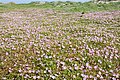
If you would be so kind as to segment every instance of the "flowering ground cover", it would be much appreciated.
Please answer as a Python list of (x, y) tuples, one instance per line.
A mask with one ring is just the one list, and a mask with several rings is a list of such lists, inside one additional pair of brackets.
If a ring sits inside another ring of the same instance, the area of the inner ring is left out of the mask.
[(5, 80), (54, 80), (80, 80), (84, 79), (93, 80), (119, 80), (120, 76), (120, 11), (114, 11), (98, 12), (81, 14), (80, 12), (76, 12), (72, 13), (72, 12), (57, 11), (50, 9), (19, 9), (17, 10), (0, 13), (0, 79)]

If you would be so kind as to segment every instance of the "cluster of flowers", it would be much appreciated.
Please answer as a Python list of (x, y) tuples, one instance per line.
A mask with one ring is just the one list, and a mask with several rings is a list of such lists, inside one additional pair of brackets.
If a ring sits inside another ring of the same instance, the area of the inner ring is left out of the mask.
[[(120, 13), (119, 11), (108, 12), (90, 13), (82, 15), (81, 13), (72, 13), (60, 12), (52, 10), (27, 9), (26, 10), (10, 11), (12, 12), (4, 13), (0, 13), (0, 17), (2, 17), (2, 19), (0, 19), (0, 74), (0, 78), (3, 79), (34, 79), (34, 80), (38, 79), (42, 80), (47, 79), (47, 80), (52, 79), (61, 79), (65, 80), (78, 79), (84, 79), (82, 80), (92, 79), (96, 80), (99, 79), (103, 80), (106, 79), (106, 80), (110, 79), (117, 80), (120, 76), (119, 74), (120, 72), (119, 57), (120, 59), (120, 34), (119, 36), (120, 27), (116, 27), (115, 24), (119, 25), (118, 21)], [(109, 26), (108, 24), (113, 24), (115, 25), (113, 26)], [(107, 24), (103, 24), (99, 22), (103, 22)]]

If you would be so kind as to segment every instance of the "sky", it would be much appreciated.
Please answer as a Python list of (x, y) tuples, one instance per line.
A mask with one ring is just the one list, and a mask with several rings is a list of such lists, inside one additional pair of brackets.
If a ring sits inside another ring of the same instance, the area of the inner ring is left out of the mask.
[(91, 1), (89, 0), (0, 0), (0, 2), (6, 3), (9, 2), (22, 3), (29, 3), (33, 1), (73, 1), (78, 2), (82, 2)]

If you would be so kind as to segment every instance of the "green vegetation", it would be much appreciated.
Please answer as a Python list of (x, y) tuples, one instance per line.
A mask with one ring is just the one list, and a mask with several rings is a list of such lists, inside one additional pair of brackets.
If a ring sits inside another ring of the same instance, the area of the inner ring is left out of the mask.
[(66, 1), (68, 2), (63, 2), (57, 1), (59, 2), (32, 2), (28, 4), (16, 4), (11, 2), (11, 3), (0, 5), (0, 11), (4, 11), (11, 10), (19, 9), (34, 8), (40, 8), (49, 9), (60, 10), (70, 12), (88, 12), (103, 11), (107, 11), (120, 10), (120, 2), (112, 2), (108, 4), (104, 3), (104, 4), (101, 3), (97, 4), (90, 2), (81, 3), (79, 2), (72, 2)]

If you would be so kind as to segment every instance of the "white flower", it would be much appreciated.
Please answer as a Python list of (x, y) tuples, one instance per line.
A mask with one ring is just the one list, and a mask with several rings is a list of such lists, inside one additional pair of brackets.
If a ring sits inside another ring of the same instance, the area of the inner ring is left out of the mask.
[(89, 63), (86, 63), (86, 67), (89, 67)]
[(17, 66), (15, 63), (14, 66)]
[(57, 78), (55, 76), (51, 75), (49, 76), (53, 79)]
[(106, 52), (107, 57), (109, 54), (109, 52)]
[(56, 73), (55, 76), (58, 76)]
[(116, 78), (119, 78), (119, 74), (116, 74)]
[(76, 78), (75, 74), (74, 76), (73, 74), (73, 78)]
[(65, 66), (63, 66), (63, 70), (67, 69), (67, 67)]
[(45, 54), (45, 58), (48, 58), (47, 54), (46, 56)]
[(73, 65), (76, 66), (77, 66), (77, 64)]
[(72, 45), (69, 46), (72, 48)]
[(20, 76), (23, 76), (23, 73), (21, 73)]
[(77, 73), (77, 77), (79, 74), (81, 73)]
[(59, 62), (63, 65), (65, 65), (65, 62)]
[(83, 61), (85, 61), (85, 58), (82, 58)]
[(83, 77), (85, 77), (85, 75), (83, 74), (80, 75)]
[(83, 69), (84, 67), (82, 64), (81, 68)]
[(106, 58), (107, 58), (106, 54), (105, 57)]
[(49, 56), (49, 58), (52, 58), (52, 56)]
[(7, 53), (6, 51), (6, 55), (9, 55), (8, 51)]
[(97, 77), (99, 77), (101, 76), (97, 74)]
[(80, 60), (80, 58), (75, 58), (78, 60)]
[(65, 47), (63, 44), (62, 46), (63, 50)]
[(47, 71), (50, 73), (53, 71), (49, 70)]
[(101, 64), (103, 62), (100, 60), (97, 61)]
[(1, 79), (5, 80), (8, 78), (4, 77)]
[(28, 78), (29, 76), (27, 73), (24, 77), (24, 78)]
[(27, 72), (31, 73), (33, 71), (30, 70)]
[(117, 80), (117, 79), (113, 77), (112, 80)]
[(37, 76), (38, 79), (40, 79), (40, 76)]
[(64, 78), (63, 80), (68, 80)]
[(92, 74), (91, 76), (90, 74), (90, 78), (93, 78)]
[(97, 80), (96, 76), (95, 78), (94, 76), (94, 80)]
[(83, 80), (87, 80), (86, 76), (85, 78), (84, 76)]
[(118, 53), (118, 50), (115, 50), (115, 53)]
[(32, 70), (32, 73), (35, 73), (35, 70)]
[(10, 74), (12, 71), (13, 70), (9, 70)]
[(38, 77), (34, 76), (33, 75), (33, 79), (36, 79)]
[(21, 68), (19, 71), (18, 69), (18, 72), (22, 72)]
[(77, 66), (75, 66), (75, 70), (78, 70), (80, 68)]
[(41, 70), (37, 70), (36, 73), (39, 73), (40, 71)]
[(41, 60), (41, 58), (36, 59), (39, 60)]
[(110, 70), (110, 72), (113, 72), (113, 70)]
[(101, 75), (101, 74), (100, 70), (98, 73)]
[(103, 79), (103, 76), (100, 76), (101, 79)]
[(46, 71), (43, 72), (46, 73)]
[(111, 65), (107, 65), (109, 66), (110, 69), (111, 67)]

